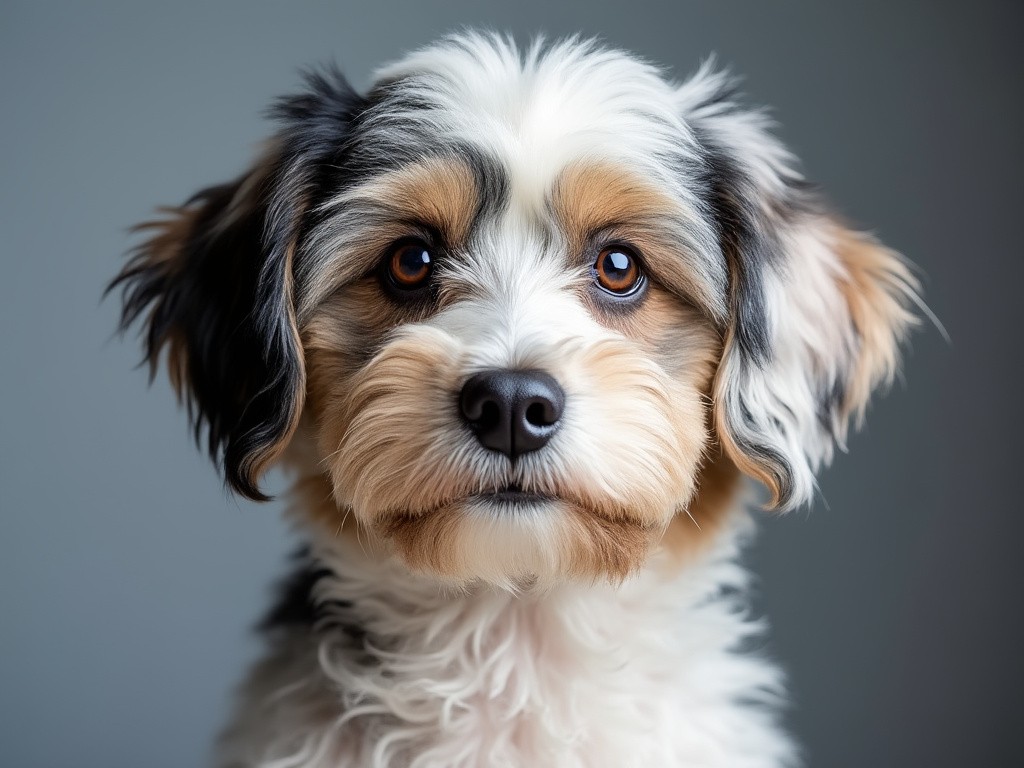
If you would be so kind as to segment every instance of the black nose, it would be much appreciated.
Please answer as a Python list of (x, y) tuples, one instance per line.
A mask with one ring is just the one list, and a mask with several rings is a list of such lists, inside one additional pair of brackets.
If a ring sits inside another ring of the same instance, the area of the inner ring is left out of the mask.
[(540, 371), (488, 370), (472, 376), (463, 386), (460, 398), (460, 410), (484, 447), (504, 454), (512, 459), (543, 447), (557, 430), (564, 406), (564, 392), (552, 376)]

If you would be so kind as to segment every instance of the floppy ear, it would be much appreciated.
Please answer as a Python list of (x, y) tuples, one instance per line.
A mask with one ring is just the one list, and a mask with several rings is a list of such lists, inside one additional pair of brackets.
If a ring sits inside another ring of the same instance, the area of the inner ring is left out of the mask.
[(342, 148), (351, 116), (359, 99), (338, 71), (330, 70), (323, 75), (307, 75), (307, 92), (280, 101), (272, 113), (283, 125), (267, 155), (237, 181), (203, 190), (179, 208), (164, 209), (166, 218), (137, 227), (152, 236), (134, 250), (126, 266), (107, 289), (123, 288), (122, 331), (144, 316), (144, 355), (154, 373), (165, 347), (170, 379), (188, 406), (197, 441), (205, 430), (209, 455), (222, 466), (230, 487), (251, 499), (266, 500), (257, 485), (260, 475), (281, 453), (295, 429), (304, 401), (305, 371), (295, 314), (295, 261), (303, 214), (314, 194), (327, 161)]
[(765, 115), (738, 107), (732, 100), (731, 79), (706, 67), (677, 91), (682, 114), (693, 129), (706, 157), (708, 199), (717, 220), (722, 248), (730, 271), (730, 317), (721, 361), (714, 385), (716, 431), (725, 451), (742, 470), (764, 482), (772, 494), (771, 506), (785, 511), (811, 500), (816, 469), (831, 460), (835, 443), (843, 447), (850, 420), (859, 425), (873, 389), (892, 380), (899, 363), (899, 346), (916, 319), (908, 310), (918, 299), (918, 284), (902, 258), (866, 234), (853, 231), (828, 212), (795, 170), (793, 158), (770, 133)]

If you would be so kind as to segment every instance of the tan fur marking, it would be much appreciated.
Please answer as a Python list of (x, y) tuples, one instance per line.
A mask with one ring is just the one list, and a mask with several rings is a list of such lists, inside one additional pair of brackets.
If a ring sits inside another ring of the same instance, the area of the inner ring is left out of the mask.
[(641, 344), (645, 354), (655, 360), (674, 378), (682, 379), (702, 392), (708, 391), (721, 351), (721, 338), (709, 321), (697, 310), (655, 283), (649, 286), (641, 304), (629, 313), (600, 315), (602, 322)]
[[(181, 206), (162, 206), (156, 209), (164, 218), (144, 222), (131, 228), (131, 232), (152, 233), (151, 237), (139, 246), (138, 252), (146, 254), (146, 263), (151, 268), (159, 266), (170, 276), (181, 270), (181, 251), (195, 230), (203, 208), (186, 204)], [(272, 140), (266, 144), (260, 156), (247, 173), (231, 200), (227, 213), (216, 223), (221, 231), (254, 209), (259, 203), (258, 195), (273, 167), (280, 150)], [(184, 339), (171, 328), (166, 342), (168, 376), (180, 402), (186, 397), (188, 382), (188, 356)], [(160, 360), (155, 356), (150, 362), (151, 372), (155, 372)], [(288, 290), (291, 291), (291, 253), (289, 253)], [(293, 331), (297, 332), (292, 311)]]
[(640, 524), (633, 520), (611, 520), (574, 506), (570, 510), (569, 522), (571, 555), (569, 566), (569, 575), (579, 579), (608, 579), (612, 581), (620, 581), (641, 568), (657, 539), (661, 529)]
[(309, 474), (296, 479), (290, 488), (288, 514), (304, 524), (311, 524), (327, 536), (348, 536), (364, 544), (371, 541), (365, 529), (349, 510), (339, 508), (333, 496), (333, 491), (328, 476), (321, 474)]
[(629, 222), (644, 224), (676, 213), (677, 205), (668, 197), (622, 168), (608, 164), (578, 164), (567, 169), (558, 180), (553, 197), (554, 207), (572, 250), (577, 253), (585, 246), (592, 233), (597, 229)]
[[(377, 264), (390, 245), (403, 237), (422, 236), (424, 227), (436, 230), (449, 247), (458, 247), (464, 244), (469, 235), (477, 209), (478, 197), (475, 179), (470, 169), (463, 162), (436, 158), (431, 158), (382, 175), (345, 193), (340, 204), (370, 211), (372, 223), (353, 231), (350, 247), (330, 268), (317, 275), (314, 281), (306, 287), (315, 305), (341, 286), (356, 280)], [(311, 307), (304, 306), (301, 319), (306, 320)]]
[(567, 241), (571, 254), (589, 257), (598, 255), (587, 253), (588, 247), (599, 245), (591, 242), (594, 236), (600, 232), (603, 241), (626, 241), (639, 251), (644, 261), (664, 284), (680, 295), (688, 296), (699, 302), (715, 303), (705, 287), (684, 269), (680, 269), (680, 226), (690, 215), (678, 202), (645, 179), (639, 177), (627, 168), (608, 163), (578, 163), (565, 170), (556, 183), (552, 198), (553, 208)]
[(736, 510), (739, 491), (742, 485), (742, 477), (736, 465), (717, 445), (710, 450), (710, 454), (699, 472), (696, 492), (686, 511), (678, 513), (672, 520), (660, 544), (670, 554), (672, 566), (683, 566), (693, 557), (701, 552), (717, 535), (730, 514)]
[[(838, 408), (834, 428), (837, 439), (842, 440), (850, 420), (859, 427), (872, 391), (880, 384), (889, 383), (897, 371), (899, 345), (917, 320), (908, 308), (919, 290), (918, 282), (900, 256), (879, 243), (870, 235), (852, 230), (831, 218), (817, 217), (800, 222), (836, 258), (833, 274), (845, 306), (824, 308), (833, 313), (833, 317), (823, 317), (821, 321), (839, 324), (850, 340), (849, 350), (838, 350), (834, 353), (845, 357), (837, 363), (847, 373), (842, 382), (843, 399)], [(761, 481), (771, 493), (768, 508), (777, 507), (781, 498), (780, 479), (768, 463), (759, 463), (741, 451), (731, 436), (722, 411), (716, 412), (716, 433), (725, 451), (743, 472)], [(721, 390), (727, 386), (730, 372), (724, 365), (715, 382), (715, 398), (722, 399)], [(734, 342), (734, 329), (730, 327), (723, 347), (728, 351)]]
[(878, 383), (890, 383), (897, 369), (899, 345), (911, 327), (917, 324), (917, 320), (907, 308), (907, 296), (918, 291), (918, 282), (900, 256), (868, 235), (834, 224), (830, 233), (834, 240), (834, 248), (846, 273), (840, 280), (840, 288), (846, 299), (860, 342), (858, 358), (848, 385), (843, 407), (843, 419), (852, 416), (857, 425), (861, 422), (871, 392)]
[[(641, 568), (661, 530), (632, 519), (612, 520), (570, 503), (561, 503), (559, 512), (552, 512), (560, 522), (558, 548), (560, 555), (557, 565), (559, 576), (582, 580), (602, 579), (618, 581)], [(381, 523), (380, 533), (410, 567), (449, 578), (472, 580), (477, 574), (464, 563), (465, 511), (461, 504), (453, 504), (421, 515), (392, 517)], [(531, 574), (523, 573), (522, 578), (529, 578)], [(543, 574), (543, 578), (550, 578), (552, 574)]]
[(439, 230), (450, 244), (463, 244), (468, 236), (477, 208), (477, 191), (473, 174), (465, 164), (432, 158), (384, 177), (380, 182), (384, 187), (387, 205), (402, 211), (405, 216), (416, 219)]
[[(179, 256), (181, 248), (193, 230), (201, 209), (196, 208), (163, 206), (156, 210), (167, 218), (145, 222), (132, 227), (132, 232), (152, 233), (151, 237), (140, 246), (139, 253), (146, 253), (146, 262), (149, 267), (158, 267), (171, 276), (179, 270)], [(167, 353), (166, 364), (169, 378), (180, 402), (185, 398), (188, 378), (187, 351), (184, 338), (172, 329), (169, 333), (166, 342)], [(159, 356), (149, 360), (151, 375), (155, 373), (159, 363)], [(151, 312), (157, 308), (155, 304)]]
[[(441, 334), (434, 334), (433, 345), (424, 333), (406, 343), (390, 343), (387, 353), (352, 375), (344, 350), (338, 348), (336, 335), (328, 326), (325, 337), (310, 336), (308, 349), (316, 420), (319, 427), (321, 456), (331, 457), (329, 467), (340, 504), (351, 504), (360, 510), (409, 510), (411, 501), (429, 487), (433, 503), (462, 496), (454, 470), (447, 466), (453, 457), (438, 453), (430, 439), (454, 430), (461, 436), (462, 426), (445, 412), (423, 408), (424, 403), (449, 403), (457, 389), (457, 372), (445, 368), (444, 363), (452, 358)], [(414, 436), (408, 431), (411, 423), (419, 426)]]
[(451, 505), (419, 516), (398, 516), (387, 520), (382, 527), (382, 534), (395, 548), (398, 553), (409, 566), (417, 570), (431, 572), (451, 578), (461, 578), (471, 576), (465, 573), (459, 559), (456, 547), (465, 512), (457, 505)]

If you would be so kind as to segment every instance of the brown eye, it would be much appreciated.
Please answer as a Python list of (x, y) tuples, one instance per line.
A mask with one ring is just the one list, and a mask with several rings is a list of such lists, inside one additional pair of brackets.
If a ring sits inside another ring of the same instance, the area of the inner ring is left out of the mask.
[(394, 287), (405, 290), (413, 290), (424, 286), (432, 273), (434, 263), (432, 254), (428, 245), (418, 240), (409, 240), (394, 245), (387, 260), (388, 274)]
[(642, 282), (642, 275), (636, 255), (630, 250), (621, 246), (613, 246), (604, 249), (600, 252), (594, 265), (595, 276), (600, 287), (611, 293), (622, 296), (632, 293), (638, 289)]

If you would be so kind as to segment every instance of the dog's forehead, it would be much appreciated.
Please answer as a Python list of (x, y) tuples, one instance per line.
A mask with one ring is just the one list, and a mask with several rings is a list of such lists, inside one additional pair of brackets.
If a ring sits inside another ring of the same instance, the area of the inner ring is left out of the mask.
[(537, 46), (523, 54), (499, 39), (470, 36), (430, 46), (378, 72), (377, 100), (369, 112), (370, 141), (403, 142), (407, 148), (433, 149), (473, 147), (482, 154), (499, 159), (508, 173), (512, 200), (536, 206), (545, 198), (559, 170), (582, 158), (621, 162), (661, 177), (697, 160), (697, 145), (691, 132), (674, 108), (673, 89), (653, 67), (627, 54), (572, 41), (545, 49)]

